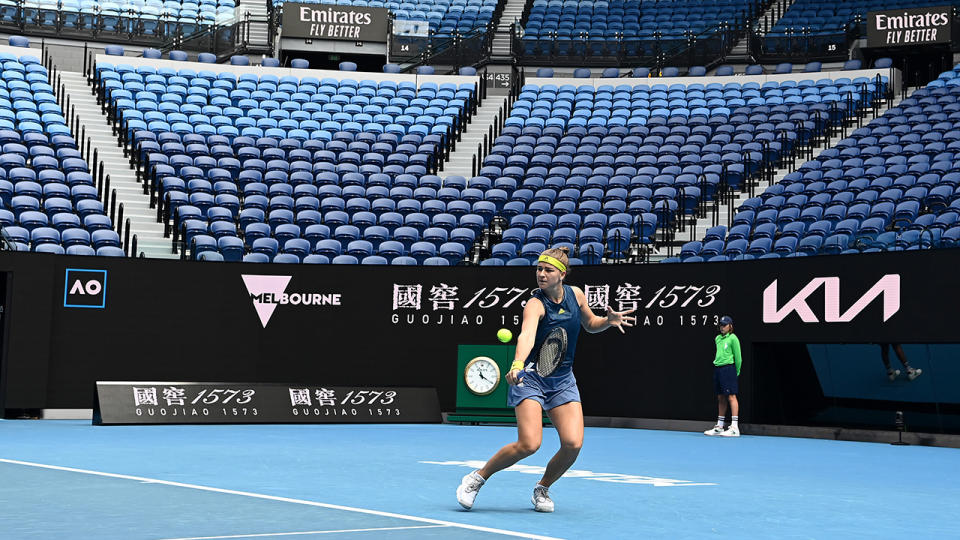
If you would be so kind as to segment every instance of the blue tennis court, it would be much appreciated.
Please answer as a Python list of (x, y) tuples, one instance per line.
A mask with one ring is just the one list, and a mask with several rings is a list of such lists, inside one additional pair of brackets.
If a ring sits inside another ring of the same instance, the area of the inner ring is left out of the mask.
[(546, 432), (541, 452), (492, 478), (481, 491), (473, 511), (461, 510), (453, 493), (462, 476), (515, 436), (513, 427), (437, 425), (349, 425), (149, 426), (93, 427), (86, 421), (0, 421), (0, 536), (7, 540), (60, 538), (87, 539), (340, 538), (787, 538), (892, 537), (956, 538), (955, 511), (960, 492), (954, 477), (960, 466), (960, 453), (956, 449), (771, 437), (711, 438), (695, 433), (588, 427), (583, 452), (571, 471), (550, 491), (558, 509), (552, 514), (534, 513), (529, 500), (533, 485), (558, 443), (554, 432)]

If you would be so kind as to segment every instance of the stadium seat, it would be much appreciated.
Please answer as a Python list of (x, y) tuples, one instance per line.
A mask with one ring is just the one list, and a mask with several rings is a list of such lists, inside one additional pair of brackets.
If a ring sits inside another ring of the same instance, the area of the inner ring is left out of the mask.
[(888, 57), (884, 57), (874, 60), (874, 67), (882, 69), (889, 68), (893, 66), (893, 60)]

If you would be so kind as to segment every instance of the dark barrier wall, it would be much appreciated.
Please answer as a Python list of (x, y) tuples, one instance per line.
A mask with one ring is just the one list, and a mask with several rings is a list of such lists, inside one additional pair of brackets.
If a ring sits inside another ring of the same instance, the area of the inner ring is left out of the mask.
[(918, 370), (913, 379), (898, 357), (896, 347), (887, 347), (891, 369), (898, 370), (890, 373), (882, 362), (882, 347), (875, 343), (843, 344), (754, 343), (753, 380), (763, 383), (753, 387), (751, 422), (759, 424), (891, 430), (895, 428), (896, 411), (902, 412), (908, 431), (960, 434), (960, 343), (905, 343), (899, 348), (912, 368)]
[[(496, 329), (505, 326), (518, 333), (522, 304), (535, 284), (533, 268), (479, 268), (269, 265), (72, 257), (4, 252), (0, 256), (0, 270), (7, 272), (2, 400), (6, 409), (91, 407), (94, 380), (293, 382), (332, 385), (437, 386), (444, 411), (454, 409), (457, 344), (494, 344)], [(584, 288), (593, 307), (637, 308), (640, 328), (583, 336), (578, 345), (576, 370), (587, 415), (709, 420), (715, 412), (712, 377), (714, 323), (721, 314), (733, 315), (746, 358), (741, 383), (744, 419), (749, 419), (754, 379), (753, 344), (781, 342), (823, 343), (895, 341), (925, 343), (956, 341), (957, 290), (953, 276), (960, 263), (960, 252), (947, 250), (724, 263), (587, 267), (573, 269), (567, 282)]]

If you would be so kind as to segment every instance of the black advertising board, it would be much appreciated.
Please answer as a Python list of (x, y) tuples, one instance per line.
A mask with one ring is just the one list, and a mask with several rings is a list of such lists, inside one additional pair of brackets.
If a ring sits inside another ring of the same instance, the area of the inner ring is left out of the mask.
[[(95, 381), (246, 381), (262, 383), (316, 382), (335, 387), (430, 387), (438, 390), (441, 410), (454, 410), (458, 345), (496, 343), (496, 331), (505, 326), (518, 336), (523, 305), (536, 285), (533, 267), (447, 267), (270, 265), (88, 257), (2, 252), (0, 266), (13, 285), (4, 314), (8, 317), (6, 370), (2, 380), (5, 408), (87, 408)], [(591, 308), (635, 309), (639, 325), (622, 335), (615, 331), (580, 336), (575, 367), (587, 415), (682, 419), (701, 417), (701, 397), (710, 395), (716, 319), (731, 314), (748, 359), (754, 343), (947, 343), (958, 342), (954, 310), (960, 301), (954, 270), (960, 266), (960, 250), (940, 250), (717, 263), (624, 265), (572, 268), (567, 283), (583, 288)], [(743, 377), (751, 378), (749, 359)]]
[(937, 44), (950, 44), (952, 37), (952, 6), (944, 6), (870, 12), (867, 15), (867, 47), (888, 47), (917, 46)]
[(282, 5), (282, 38), (299, 38), (325, 40), (337, 40), (359, 42), (386, 42), (389, 16), (387, 8), (379, 8), (356, 6), (324, 4), (308, 4), (289, 2)]
[(437, 394), (435, 388), (369, 388), (290, 384), (239, 383), (155, 382), (112, 382), (97, 381), (93, 424), (196, 424), (219, 423), (412, 423), (439, 422), (441, 418)]

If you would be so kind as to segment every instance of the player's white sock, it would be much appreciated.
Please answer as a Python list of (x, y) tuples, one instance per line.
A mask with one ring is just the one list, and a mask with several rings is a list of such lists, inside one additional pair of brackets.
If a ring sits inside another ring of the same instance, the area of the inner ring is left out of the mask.
[(732, 416), (731, 418), (732, 422), (730, 427), (736, 429), (738, 429), (738, 416)]
[(723, 428), (725, 419), (725, 416), (718, 416), (717, 426), (721, 428)]

